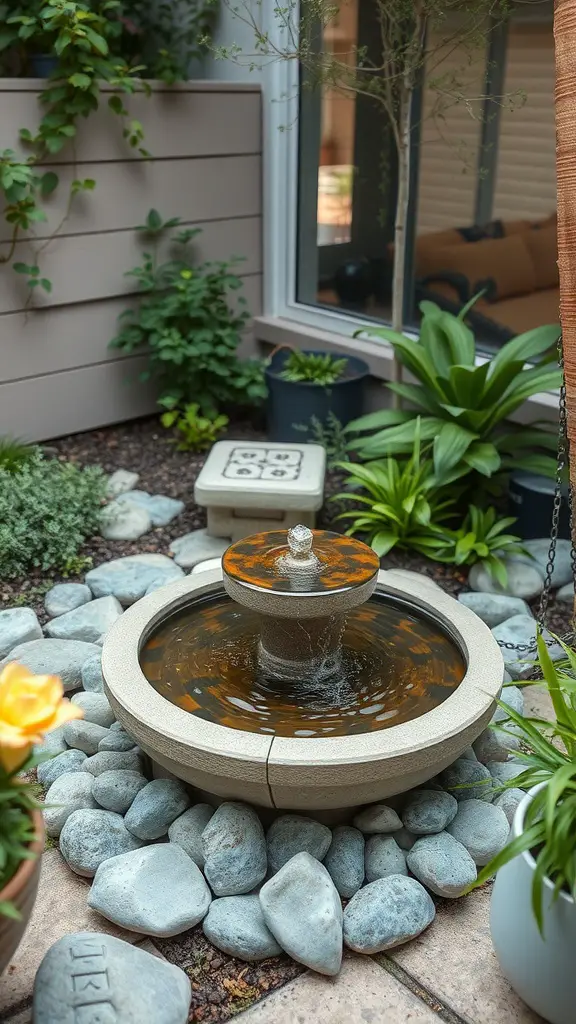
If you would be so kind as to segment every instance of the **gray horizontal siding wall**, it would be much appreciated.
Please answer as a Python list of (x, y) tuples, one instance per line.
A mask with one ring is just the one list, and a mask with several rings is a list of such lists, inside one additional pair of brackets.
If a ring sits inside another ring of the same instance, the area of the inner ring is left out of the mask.
[[(158, 208), (164, 218), (179, 216), (184, 226), (200, 226), (203, 232), (192, 243), (196, 259), (226, 259), (233, 255), (245, 258), (237, 267), (252, 316), (261, 313), (262, 246), (261, 241), (261, 109), (259, 88), (230, 83), (191, 82), (173, 89), (155, 88), (150, 99), (140, 95), (127, 99), (132, 116), (142, 121), (152, 160), (138, 160), (122, 140), (120, 122), (106, 108), (96, 113), (79, 130), (74, 166), (61, 155), (56, 168), (61, 184), (47, 204), (48, 222), (37, 226), (36, 248), (61, 224), (66, 211), (67, 184), (75, 178), (95, 178), (96, 191), (76, 198), (56, 237), (48, 243), (39, 260), (43, 274), (53, 282), (52, 294), (37, 293), (33, 310), (26, 310), (26, 283), (5, 265), (0, 271), (0, 434), (42, 440), (144, 415), (155, 409), (154, 390), (136, 380), (145, 362), (141, 356), (124, 357), (108, 345), (117, 331), (117, 316), (133, 301), (134, 282), (123, 274), (140, 261), (142, 247), (134, 228), (143, 222), (150, 207)], [(18, 128), (38, 123), (37, 80), (0, 79), (0, 110), (6, 144), (18, 137)], [(13, 261), (34, 262), (32, 246), (25, 242), (19, 244)], [(1, 221), (0, 252), (6, 248), (7, 226)]]

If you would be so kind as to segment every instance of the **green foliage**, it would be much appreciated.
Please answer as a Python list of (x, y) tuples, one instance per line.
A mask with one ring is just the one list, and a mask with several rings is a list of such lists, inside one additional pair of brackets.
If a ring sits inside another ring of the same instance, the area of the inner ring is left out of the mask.
[(363, 465), (340, 462), (339, 468), (348, 475), (348, 481), (352, 488), (362, 488), (360, 493), (336, 495), (333, 500), (353, 500), (364, 505), (363, 509), (341, 513), (337, 518), (354, 520), (346, 535), (363, 534), (379, 556), (383, 556), (395, 547), (412, 550), (434, 559), (445, 544), (440, 529), (443, 522), (452, 515), (456, 494), (445, 486), (446, 482), (439, 480), (431, 458), (421, 456), (418, 423), (411, 456), (404, 464), (391, 457)]
[(227, 416), (220, 414), (213, 416), (202, 416), (199, 412), (199, 403), (189, 403), (183, 408), (170, 409), (161, 416), (161, 423), (167, 428), (174, 428), (180, 437), (176, 440), (177, 450), (182, 451), (202, 452), (208, 450), (215, 442), (228, 425), (229, 421)]
[[(13, 877), (23, 861), (34, 857), (29, 848), (36, 837), (31, 812), (40, 806), (34, 796), (35, 788), (34, 784), (16, 781), (16, 773), (8, 774), (0, 763), (0, 892)], [(0, 917), (4, 916), (16, 920), (22, 919), (20, 913), (12, 903), (7, 901), (0, 901)], [(30, 758), (28, 762), (18, 769), (18, 773), (31, 769), (38, 761)]]
[(0, 580), (25, 575), (32, 567), (66, 569), (76, 557), (84, 540), (98, 532), (101, 506), (105, 495), (106, 477), (98, 467), (79, 468), (75, 464), (43, 459), (39, 453), (16, 473), (0, 469)]
[(361, 418), (346, 426), (349, 432), (360, 432), (362, 436), (351, 441), (350, 448), (356, 450), (362, 461), (407, 453), (412, 447), (419, 417), (421, 440), (433, 443), (434, 466), (438, 476), (457, 469), (460, 474), (479, 474), (485, 478), (513, 468), (554, 476), (557, 460), (547, 453), (556, 451), (557, 440), (554, 434), (536, 427), (513, 427), (505, 422), (531, 395), (561, 386), (562, 374), (556, 364), (552, 364), (550, 352), (559, 335), (559, 326), (552, 325), (535, 328), (506, 343), (492, 359), (476, 365), (476, 346), (473, 334), (463, 321), (463, 312), (457, 318), (430, 302), (422, 302), (423, 315), (419, 340), (414, 340), (388, 328), (369, 328), (362, 331), (390, 342), (398, 358), (417, 383), (389, 383), (388, 387), (410, 405), (408, 409), (380, 411)]
[[(44, 113), (36, 129), (21, 128), (20, 141), (30, 152), (23, 158), (9, 148), (0, 153), (0, 189), (5, 196), (4, 215), (11, 228), (11, 240), (0, 262), (11, 262), (19, 237), (47, 218), (43, 204), (59, 185), (59, 175), (53, 171), (41, 173), (38, 167), (75, 140), (79, 119), (91, 116), (101, 105), (104, 86), (115, 90), (106, 102), (111, 112), (121, 120), (123, 136), (129, 146), (145, 158), (150, 155), (144, 147), (144, 130), (142, 124), (130, 116), (121, 96), (138, 90), (151, 91), (141, 74), (171, 83), (188, 78), (188, 62), (205, 50), (205, 40), (217, 10), (218, 0), (181, 0), (177, 5), (164, 1), (153, 5), (145, 0), (0, 0), (0, 61), (9, 67), (14, 64), (27, 74), (30, 54), (39, 53), (55, 55), (57, 64), (39, 98)], [(15, 263), (12, 269), (26, 277), (31, 294), (38, 287), (50, 293), (52, 283), (42, 275), (36, 258), (32, 264)], [(91, 179), (77, 179), (71, 183), (68, 207), (55, 235), (67, 218), (72, 200), (79, 192), (91, 192), (97, 184)]]
[(243, 296), (238, 299), (236, 309), (230, 305), (231, 294), (242, 288), (242, 280), (230, 270), (237, 261), (194, 264), (186, 248), (200, 229), (181, 230), (169, 238), (175, 258), (159, 264), (158, 251), (160, 241), (180, 224), (178, 217), (164, 222), (157, 211), (150, 210), (146, 223), (139, 230), (153, 242), (151, 251), (143, 253), (143, 263), (127, 273), (136, 279), (143, 296), (138, 307), (127, 310), (120, 316), (121, 330), (110, 344), (128, 353), (145, 348), (149, 366), (142, 379), (154, 378), (161, 388), (160, 403), (170, 409), (196, 402), (204, 416), (215, 416), (224, 404), (256, 405), (266, 396), (263, 365), (259, 360), (241, 360), (236, 353), (248, 317)]
[(321, 421), (315, 416), (311, 417), (310, 424), (295, 424), (295, 429), (307, 434), (307, 441), (321, 445), (326, 451), (328, 469), (332, 469), (339, 463), (347, 460), (349, 439), (341, 422), (332, 411), (328, 411), (326, 422)]
[(35, 459), (38, 450), (35, 446), (27, 444), (17, 439), (0, 436), (0, 469), (10, 473), (16, 472)]
[(283, 369), (277, 376), (287, 381), (309, 383), (324, 387), (328, 387), (341, 379), (346, 369), (348, 361), (346, 357), (342, 358), (337, 358), (328, 354), (320, 354), (293, 350), (290, 354)]
[(517, 520), (513, 517), (497, 518), (496, 510), (492, 507), (484, 510), (470, 504), (468, 513), (461, 527), (457, 530), (444, 529), (443, 533), (446, 541), (445, 549), (439, 550), (436, 557), (440, 560), (457, 565), (472, 565), (480, 561), (493, 578), (504, 588), (507, 584), (507, 573), (503, 557), (515, 554), (528, 554), (518, 536), (503, 532)]
[(539, 662), (554, 709), (555, 720), (551, 722), (519, 714), (504, 702), (500, 702), (509, 717), (509, 722), (492, 727), (509, 736), (512, 725), (521, 736), (523, 749), (515, 755), (526, 764), (526, 770), (502, 788), (522, 787), (527, 789), (544, 782), (543, 787), (531, 800), (525, 819), (523, 832), (499, 853), (479, 874), (476, 885), (483, 885), (498, 870), (517, 856), (529, 852), (536, 858), (532, 887), (532, 907), (539, 929), (543, 935), (543, 910), (544, 880), (549, 879), (554, 884), (553, 899), (565, 890), (576, 900), (576, 679), (576, 653), (563, 644), (570, 668), (570, 674), (563, 672), (551, 661), (543, 636), (537, 638)]
[(188, 79), (188, 69), (191, 62), (204, 56), (207, 50), (208, 37), (213, 28), (220, 0), (180, 0), (176, 3), (168, 0), (152, 3), (148, 0), (121, 0), (119, 18), (123, 30), (117, 49), (130, 62), (144, 65), (149, 78), (161, 80), (169, 84)]

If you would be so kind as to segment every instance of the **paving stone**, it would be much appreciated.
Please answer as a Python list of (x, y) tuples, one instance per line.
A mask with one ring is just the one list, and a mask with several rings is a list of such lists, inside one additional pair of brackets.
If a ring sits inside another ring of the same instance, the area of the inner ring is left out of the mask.
[(572, 581), (557, 590), (555, 597), (558, 602), (573, 604), (575, 595), (574, 584)]
[(540, 594), (544, 585), (543, 577), (537, 569), (532, 566), (510, 560), (503, 559), (507, 571), (508, 577), (506, 588), (501, 587), (491, 576), (481, 563), (474, 564), (469, 572), (468, 583), (472, 590), (487, 593), (503, 594), (529, 601)]
[[(556, 548), (551, 583), (553, 588), (561, 587), (572, 582), (571, 548), (571, 541), (566, 539), (558, 538), (556, 542)], [(546, 575), (546, 569), (549, 557), (550, 541), (549, 537), (526, 540), (522, 543), (529, 555), (514, 555), (513, 560), (535, 567), (544, 579)]]
[(102, 726), (92, 722), (81, 720), (74, 720), (65, 724), (64, 729), (64, 737), (69, 746), (75, 749), (82, 750), (88, 755), (94, 755), (98, 750), (98, 745), (101, 739), (107, 734), (108, 730)]
[(345, 909), (343, 925), (345, 944), (358, 953), (373, 954), (395, 947), (413, 939), (424, 931), (435, 918), (435, 906), (428, 892), (416, 879), (404, 877), (403, 873), (380, 878), (364, 887), (352, 898)]
[(92, 794), (99, 805), (105, 809), (120, 814), (124, 814), (128, 811), (136, 796), (148, 784), (148, 780), (138, 772), (126, 770), (112, 770), (95, 777), (91, 775), (92, 783)]
[(56, 779), (62, 775), (83, 771), (83, 765), (86, 760), (87, 755), (82, 751), (73, 749), (69, 749), (58, 754), (54, 757), (38, 765), (37, 770), (37, 774), (38, 780), (45, 790), (49, 790), (50, 786), (54, 783)]
[(332, 834), (329, 828), (317, 821), (307, 817), (295, 814), (279, 815), (269, 828), (266, 839), (269, 867), (272, 872), (277, 871), (295, 855), (301, 852), (306, 852), (320, 861), (324, 859), (332, 840)]
[(51, 795), (48, 799), (48, 806), (43, 810), (45, 828), (48, 836), (57, 838), (60, 834), (65, 823), (73, 812), (78, 810), (96, 807), (96, 802), (92, 794), (93, 777), (89, 773), (78, 771), (61, 775), (55, 780), (50, 789)]
[(9, 657), (0, 662), (0, 670), (10, 661), (16, 661), (24, 665), (34, 674), (50, 674), (59, 676), (62, 680), (65, 691), (78, 688), (81, 684), (81, 675), (82, 669), (87, 660), (97, 654), (101, 657), (101, 651), (96, 644), (73, 640), (49, 639), (38, 639), (19, 645), (11, 651)]
[(353, 820), (353, 825), (365, 834), (380, 833), (391, 833), (403, 828), (402, 822), (396, 811), (387, 805), (383, 804), (377, 804), (365, 808), (356, 815)]
[(521, 761), (513, 759), (507, 762), (494, 761), (490, 762), (486, 766), (490, 771), (496, 787), (511, 781), (527, 770), (528, 766)]
[(496, 797), (494, 801), (494, 806), (500, 808), (504, 813), (510, 826), (511, 826), (517, 809), (522, 799), (526, 796), (526, 792), (519, 788), (512, 788), (506, 790)]
[[(524, 710), (524, 695), (523, 690), (527, 689), (512, 685), (505, 685), (502, 690), (500, 700), (506, 703), (519, 714), (523, 714)], [(503, 707), (497, 707), (492, 719), (493, 722), (501, 722), (509, 720), (509, 716)]]
[(108, 730), (115, 720), (115, 715), (105, 695), (103, 694), (91, 692), (82, 692), (74, 695), (71, 699), (72, 702), (82, 708), (84, 715), (84, 721), (91, 722)]
[(508, 596), (501, 594), (484, 593), (473, 591), (462, 593), (458, 596), (458, 601), (473, 611), (491, 628), (496, 626), (517, 614), (532, 615), (529, 605), (522, 599)]
[(9, 655), (8, 661), (19, 660), (11, 654), (14, 650), (27, 643), (40, 640), (43, 635), (42, 630), (36, 614), (32, 608), (10, 608), (0, 612), (0, 659), (5, 659)]
[(146, 553), (116, 559), (105, 563), (90, 571), (86, 576), (86, 582), (96, 598), (110, 595), (115, 597), (125, 608), (144, 596), (149, 587), (154, 583), (162, 585), (184, 576), (184, 572), (167, 556), (154, 553)]
[(101, 665), (101, 650), (98, 653), (88, 659), (83, 666), (81, 676), (82, 686), (86, 692), (104, 693), (104, 684)]
[(419, 837), (404, 828), (396, 831), (393, 837), (402, 850), (407, 851), (411, 848)]
[(6, 1020), (12, 1007), (15, 1011), (31, 995), (35, 974), (42, 959), (49, 948), (61, 937), (75, 931), (97, 931), (125, 938), (131, 942), (138, 939), (138, 935), (126, 932), (102, 918), (90, 909), (87, 904), (88, 886), (85, 879), (71, 872), (57, 848), (44, 851), (42, 858), (40, 881), (37, 897), (27, 929), (11, 963), (2, 976), (0, 984), (0, 1020)]
[(435, 1012), (388, 972), (366, 957), (347, 954), (344, 958), (341, 971), (337, 977), (327, 978), (310, 971), (276, 991), (240, 1016), (237, 1024), (385, 1024), (439, 1024), (439, 1019)]
[(74, 583), (56, 584), (45, 594), (44, 604), (47, 614), (52, 618), (61, 616), (91, 601), (92, 599), (92, 594), (89, 588), (84, 584)]
[(98, 868), (88, 899), (89, 906), (122, 927), (153, 936), (168, 937), (187, 931), (203, 919), (207, 912), (212, 898), (209, 888), (200, 870), (182, 849), (174, 844), (165, 843), (153, 845), (105, 860)]
[(204, 830), (214, 814), (215, 808), (205, 803), (199, 803), (187, 810), (172, 823), (168, 830), (169, 841), (181, 846), (199, 868), (203, 869), (205, 861), (202, 843), (202, 835)]
[(149, 513), (143, 508), (135, 504), (127, 502), (121, 502), (116, 498), (104, 508), (101, 515), (100, 533), (106, 540), (121, 541), (137, 540), (151, 529), (152, 524)]
[(75, 810), (67, 820), (60, 835), (60, 851), (73, 871), (86, 877), (93, 877), (101, 863), (111, 858), (140, 848), (144, 844), (126, 829), (123, 818), (119, 814), (99, 809)]
[(117, 770), (131, 770), (143, 773), (144, 758), (139, 748), (135, 746), (132, 750), (124, 752), (108, 751), (99, 751), (87, 759), (84, 766), (85, 770), (97, 776), (106, 771)]
[(322, 864), (308, 853), (304, 852), (296, 855), (277, 872), (260, 890), (260, 901), (266, 925), (282, 948), (295, 960), (323, 974), (334, 975), (339, 972), (342, 956), (342, 908), (340, 898), (327, 870)]
[(202, 837), (202, 843), (205, 860), (204, 873), (216, 896), (247, 894), (264, 880), (267, 869), (266, 843), (261, 822), (255, 810), (247, 805), (237, 802), (225, 802), (219, 806), (205, 828)]
[(477, 875), (476, 867), (472, 858), (464, 846), (445, 831), (438, 834), (421, 837), (407, 854), (407, 867), (420, 882), (437, 895), (449, 898), (456, 898), (462, 895), (476, 879)]
[(438, 905), (435, 923), (414, 942), (390, 951), (388, 956), (409, 974), (415, 982), (433, 995), (461, 1018), (474, 1024), (543, 1024), (541, 1018), (531, 1011), (514, 992), (500, 972), (490, 938), (489, 915), (491, 888), (487, 886), (473, 892), (464, 899), (444, 902)]
[(93, 643), (99, 643), (122, 613), (122, 607), (115, 597), (110, 596), (94, 600), (48, 622), (46, 629), (47, 634), (54, 638), (66, 640), (78, 640)]
[(125, 824), (129, 831), (140, 839), (148, 841), (157, 839), (167, 834), (169, 825), (188, 808), (191, 800), (183, 783), (176, 780), (155, 779), (138, 793), (125, 816)]
[(447, 828), (447, 832), (460, 842), (468, 851), (477, 866), (484, 866), (503, 849), (508, 840), (510, 830), (508, 821), (503, 810), (493, 804), (478, 800), (469, 800), (460, 802), (455, 818)]
[(460, 758), (441, 773), (439, 779), (442, 785), (459, 801), (469, 799), (481, 799), (491, 802), (494, 794), (492, 779), (489, 769), (477, 761), (470, 761)]
[[(114, 1024), (151, 1021), (155, 1024), (186, 1024), (191, 1000), (191, 984), (185, 972), (175, 965), (159, 959), (139, 947), (97, 932), (80, 932), (61, 938), (47, 953), (39, 969), (34, 986), (34, 1024), (55, 1024), (59, 1021), (83, 1021), (87, 1024)], [(86, 985), (85, 1004), (79, 1009), (78, 980), (81, 976)], [(104, 1001), (95, 1004), (94, 995), (104, 979), (106, 984)]]
[(152, 495), (142, 490), (132, 490), (121, 493), (117, 498), (117, 503), (127, 502), (143, 509), (147, 512), (154, 527), (165, 526), (183, 512), (185, 507), (184, 502), (162, 495)]
[(367, 884), (392, 875), (407, 875), (406, 858), (404, 853), (391, 835), (372, 835), (366, 840), (365, 857), (365, 872)]
[(264, 918), (258, 895), (244, 895), (224, 897), (213, 901), (203, 922), (203, 931), (207, 939), (215, 946), (229, 956), (237, 957), (248, 962), (252, 962), (281, 955), (282, 950), (267, 927)]
[(174, 540), (170, 546), (170, 552), (174, 557), (175, 563), (185, 569), (191, 569), (199, 563), (208, 559), (221, 557), (229, 545), (229, 540), (210, 536), (205, 528), (188, 533)]
[(111, 725), (108, 736), (100, 740), (98, 747), (98, 751), (128, 752), (134, 749), (136, 745), (135, 740), (126, 733), (117, 730), (113, 730)]
[[(474, 743), (473, 748), (479, 762), (486, 764), (492, 761), (506, 761), (510, 753), (520, 750), (520, 737), (506, 734), (488, 727), (480, 735)], [(514, 725), (510, 724), (505, 727), (511, 731), (515, 729)]]
[(64, 737), (64, 725), (63, 725), (46, 734), (42, 743), (35, 746), (34, 751), (36, 755), (49, 755), (52, 757), (60, 754), (69, 749)]
[(348, 899), (352, 897), (363, 884), (365, 873), (365, 842), (363, 834), (357, 829), (346, 825), (334, 827), (332, 834), (332, 842), (324, 859), (324, 863), (341, 897)]
[(401, 813), (401, 817), (405, 828), (410, 832), (416, 835), (425, 835), (443, 831), (455, 816), (458, 809), (458, 803), (455, 797), (448, 792), (423, 789), (415, 791), (409, 795), (406, 803)]
[(120, 469), (110, 475), (107, 482), (106, 494), (108, 498), (115, 498), (122, 494), (134, 489), (139, 479), (138, 473)]

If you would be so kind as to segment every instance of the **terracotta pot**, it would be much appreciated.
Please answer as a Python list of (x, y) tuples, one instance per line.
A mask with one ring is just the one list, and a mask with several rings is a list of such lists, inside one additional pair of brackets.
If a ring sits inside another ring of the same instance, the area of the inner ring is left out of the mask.
[(0, 914), (0, 975), (7, 967), (25, 932), (35, 902), (40, 874), (41, 856), (44, 846), (44, 826), (42, 813), (36, 809), (32, 814), (36, 837), (31, 846), (31, 850), (36, 856), (32, 859), (23, 861), (13, 878), (0, 892), (0, 901), (10, 901), (16, 906), (22, 916), (20, 920), (14, 920)]

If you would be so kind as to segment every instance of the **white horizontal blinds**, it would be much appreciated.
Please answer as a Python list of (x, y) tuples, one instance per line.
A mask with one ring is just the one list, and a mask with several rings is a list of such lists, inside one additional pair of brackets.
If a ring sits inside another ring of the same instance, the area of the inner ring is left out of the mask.
[(526, 99), (523, 105), (517, 99), (510, 110), (505, 104), (501, 113), (493, 210), (494, 218), (511, 219), (532, 219), (546, 216), (556, 209), (554, 92), (555, 74), (552, 22), (522, 24), (513, 20), (509, 26), (504, 92), (504, 97), (512, 96), (521, 90)]
[(472, 47), (444, 42), (457, 32), (458, 24), (454, 15), (440, 29), (430, 30), (426, 79), (429, 84), (424, 88), (420, 151), (419, 192), (417, 211), (417, 235), (452, 228), (471, 225), (474, 221), (477, 181), (478, 153), (481, 142), (483, 102), (487, 54), (486, 43)]

